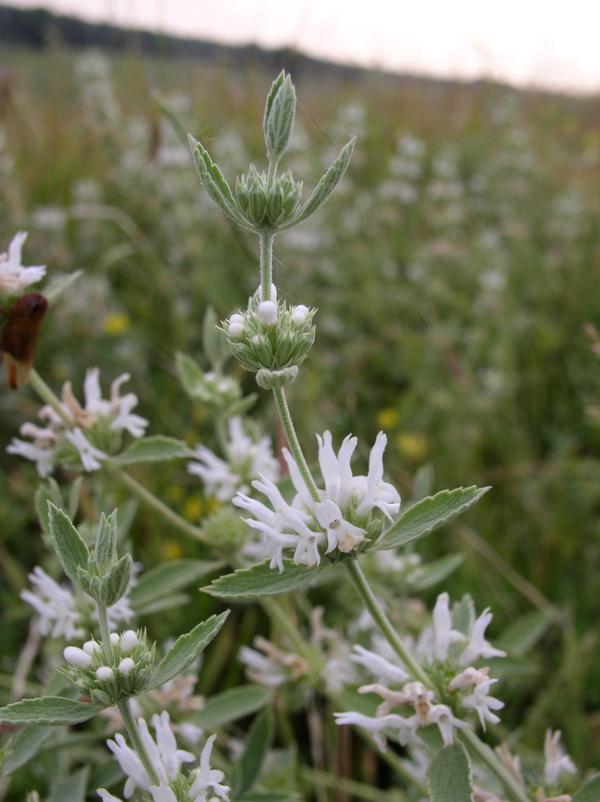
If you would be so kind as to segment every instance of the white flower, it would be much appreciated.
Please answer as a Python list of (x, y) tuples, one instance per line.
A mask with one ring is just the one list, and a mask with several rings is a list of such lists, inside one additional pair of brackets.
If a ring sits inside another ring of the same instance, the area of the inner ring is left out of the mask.
[(276, 302), (268, 300), (270, 301), (263, 301), (259, 303), (257, 312), (260, 319), (265, 325), (270, 326), (274, 325), (277, 321), (278, 313), (278, 307)]
[(404, 745), (421, 741), (416, 734), (420, 721), (416, 715), (407, 718), (396, 714), (390, 714), (379, 717), (370, 717), (357, 712), (347, 712), (345, 713), (334, 713), (336, 724), (343, 726), (350, 725), (361, 727), (372, 734), (375, 742), (381, 750), (385, 751), (386, 746), (384, 732), (388, 730), (396, 730), (399, 742)]
[(461, 665), (466, 666), (473, 662), (478, 658), (489, 659), (493, 657), (505, 657), (506, 653), (493, 647), (484, 637), (485, 631), (492, 619), (492, 613), (488, 608), (479, 616), (473, 624), (468, 643), (460, 658)]
[(257, 635), (253, 643), (256, 648), (241, 646), (239, 653), (239, 659), (246, 667), (247, 674), (249, 679), (266, 687), (278, 687), (291, 680), (295, 680), (307, 672), (307, 665), (297, 654), (284, 652), (269, 641)]
[(100, 681), (109, 681), (114, 679), (114, 673), (111, 667), (107, 666), (100, 666), (95, 673), (96, 678)]
[(501, 719), (492, 711), (501, 709), (505, 706), (503, 702), (488, 694), (490, 687), (498, 680), (489, 678), (475, 685), (472, 693), (462, 698), (461, 703), (465, 708), (474, 710), (477, 714), (484, 731), (486, 728), (486, 721), (494, 724), (498, 723)]
[(320, 561), (319, 546), (327, 541), (326, 554), (336, 550), (345, 553), (353, 551), (364, 539), (371, 517), (376, 510), (389, 517), (399, 512), (400, 496), (393, 486), (383, 481), (383, 453), (386, 443), (386, 436), (380, 432), (371, 451), (367, 476), (353, 476), (350, 464), (358, 439), (349, 435), (344, 440), (337, 454), (333, 450), (331, 433), (327, 431), (318, 437), (320, 470), (326, 489), (318, 491), (318, 499), (313, 498), (297, 463), (287, 449), (282, 450), (296, 494), (291, 504), (284, 500), (274, 483), (263, 476), (252, 484), (253, 488), (267, 497), (272, 509), (240, 492), (232, 502), (252, 515), (246, 520), (249, 525), (262, 533), (266, 553), (271, 559), (271, 566), (283, 571), (283, 550), (290, 546), (296, 548), (292, 559), (298, 564), (318, 565)]
[(64, 648), (63, 654), (65, 659), (71, 666), (84, 669), (89, 667), (93, 661), (91, 657), (85, 650), (72, 646)]
[(132, 413), (132, 409), (138, 404), (138, 397), (131, 392), (121, 397), (120, 392), (123, 384), (129, 381), (130, 375), (126, 373), (119, 376), (111, 384), (110, 399), (104, 399), (101, 391), (98, 368), (91, 368), (86, 371), (84, 386), (85, 407), (81, 407), (73, 395), (69, 381), (63, 388), (63, 404), (69, 414), (77, 425), (85, 429), (90, 429), (100, 421), (107, 420), (111, 430), (116, 432), (127, 431), (135, 438), (143, 437), (149, 421)]
[(394, 665), (384, 658), (371, 651), (370, 651), (359, 645), (354, 645), (354, 654), (351, 659), (355, 662), (364, 666), (368, 670), (377, 678), (383, 681), (401, 684), (409, 679), (408, 674), (400, 667)]
[[(179, 775), (182, 763), (194, 761), (194, 757), (191, 753), (178, 749), (175, 738), (170, 727), (169, 714), (163, 711), (160, 716), (156, 715), (152, 718), (156, 741), (150, 735), (146, 722), (141, 717), (138, 721), (138, 728), (139, 734), (148, 756), (161, 785), (166, 786)], [(124, 794), (126, 798), (130, 798), (137, 788), (144, 791), (150, 792), (153, 784), (136, 752), (129, 747), (121, 734), (117, 734), (114, 740), (107, 741), (108, 747), (114, 755), (127, 778), (124, 788)]]
[(452, 620), (449, 605), (449, 595), (444, 592), (438, 596), (433, 613), (433, 654), (436, 659), (443, 660), (447, 658), (450, 645), (455, 642), (465, 640), (465, 635), (452, 628)]
[(40, 632), (44, 635), (50, 635), (54, 638), (62, 637), (68, 640), (83, 636), (84, 632), (78, 625), (81, 619), (81, 615), (76, 606), (75, 598), (71, 591), (63, 587), (44, 572), (38, 565), (28, 577), (32, 586), (32, 590), (25, 590), (20, 594), (23, 600), (34, 608), (39, 617)]
[(36, 266), (26, 267), (22, 265), (22, 248), (28, 236), (27, 232), (20, 231), (12, 239), (6, 253), (0, 253), (0, 293), (19, 293), (32, 284), (39, 282), (46, 275), (46, 266)]
[(236, 338), (242, 336), (244, 329), (244, 317), (240, 314), (233, 314), (229, 319), (227, 326), (228, 331), (229, 335)]
[(428, 713), (428, 723), (436, 724), (445, 746), (453, 744), (453, 737), (454, 729), (468, 729), (469, 725), (465, 722), (455, 717), (448, 706), (442, 704), (438, 704), (431, 707)]
[(305, 322), (309, 312), (309, 310), (307, 306), (301, 304), (293, 307), (292, 314), (292, 322), (297, 326), (301, 326)]
[(190, 802), (205, 802), (215, 796), (223, 800), (228, 800), (228, 796), (230, 788), (222, 784), (224, 777), (224, 772), (210, 768), (210, 759), (216, 735), (212, 735), (208, 739), (201, 753), (200, 762), (200, 767), (194, 773), (194, 779), (189, 791), (189, 796)]
[(570, 757), (564, 750), (560, 744), (561, 732), (548, 729), (545, 734), (544, 751), (545, 762), (544, 773), (544, 780), (547, 786), (555, 786), (561, 774), (566, 773), (576, 773), (577, 769)]
[(75, 447), (80, 457), (83, 469), (87, 472), (92, 472), (98, 470), (102, 467), (101, 463), (106, 458), (106, 454), (93, 446), (79, 428), (65, 431), (65, 437), (71, 445)]
[(135, 664), (132, 658), (123, 658), (119, 663), (118, 670), (120, 674), (126, 676), (130, 674), (135, 668)]
[(138, 645), (139, 641), (138, 636), (136, 631), (130, 629), (122, 633), (120, 637), (120, 648), (122, 652), (126, 654), (134, 649)]
[(270, 440), (265, 436), (255, 440), (248, 436), (244, 430), (241, 417), (233, 416), (228, 422), (229, 438), (224, 447), (226, 460), (218, 457), (209, 449), (203, 446), (197, 446), (196, 451), (197, 460), (188, 464), (188, 471), (200, 477), (204, 484), (207, 493), (214, 496), (221, 501), (230, 501), (237, 491), (247, 492), (251, 481), (261, 476), (274, 481), (279, 478), (279, 466), (273, 455)]

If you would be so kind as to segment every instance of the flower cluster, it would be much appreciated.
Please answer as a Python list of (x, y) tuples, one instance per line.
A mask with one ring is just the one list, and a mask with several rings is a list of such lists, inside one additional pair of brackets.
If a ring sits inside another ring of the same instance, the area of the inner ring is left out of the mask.
[[(150, 761), (154, 778), (149, 776), (148, 768), (137, 753), (126, 742), (120, 733), (106, 743), (127, 778), (124, 788), (124, 796), (128, 800), (137, 789), (150, 793), (153, 802), (205, 802), (216, 799), (229, 800), (229, 787), (223, 784), (224, 772), (211, 768), (210, 760), (216, 735), (209, 736), (201, 753), (199, 767), (184, 776), (181, 764), (194, 762), (195, 756), (189, 752), (178, 749), (176, 740), (171, 728), (168, 714), (164, 712), (160, 715), (154, 715), (152, 720), (155, 736), (151, 735), (146, 722), (143, 718), (138, 719), (137, 725), (139, 737)], [(121, 800), (104, 789), (97, 789), (102, 802), (121, 802)]]
[(331, 432), (327, 431), (321, 436), (317, 436), (319, 449), (319, 465), (325, 488), (318, 491), (318, 499), (313, 497), (298, 465), (286, 448), (283, 453), (296, 494), (291, 504), (286, 501), (274, 483), (264, 476), (252, 483), (252, 487), (267, 498), (270, 506), (239, 492), (232, 502), (250, 514), (246, 522), (262, 535), (265, 556), (270, 559), (270, 566), (282, 572), (284, 550), (293, 549), (293, 562), (310, 566), (320, 564), (322, 546), (325, 554), (353, 552), (365, 540), (378, 534), (381, 529), (382, 515), (390, 519), (399, 512), (400, 496), (396, 488), (383, 480), (383, 455), (387, 441), (386, 435), (380, 432), (370, 453), (368, 475), (353, 476), (351, 468), (351, 460), (358, 443), (357, 438), (349, 435), (344, 440), (337, 454), (333, 448)]
[(46, 266), (42, 265), (25, 267), (22, 263), (22, 248), (28, 236), (27, 232), (19, 231), (10, 242), (7, 252), (0, 254), (0, 296), (15, 296), (21, 294), (27, 287), (40, 281), (46, 275)]
[[(63, 638), (67, 640), (84, 638), (89, 630), (95, 614), (95, 607), (87, 595), (76, 595), (71, 588), (61, 585), (44, 571), (40, 566), (36, 566), (28, 577), (32, 587), (21, 592), (21, 599), (34, 609), (38, 616), (40, 632), (53, 638)], [(127, 594), (106, 610), (110, 627), (115, 627), (120, 623), (128, 622), (135, 618)], [(133, 576), (128, 589), (133, 586), (135, 580)]]
[(69, 646), (64, 649), (64, 657), (69, 665), (68, 674), (71, 680), (97, 703), (104, 705), (114, 704), (124, 696), (136, 695), (145, 689), (155, 662), (155, 649), (148, 646), (145, 633), (127, 630), (121, 634), (111, 632), (109, 645), (92, 640), (86, 641), (82, 647)]
[(106, 455), (117, 452), (121, 445), (123, 432), (127, 432), (134, 438), (142, 438), (149, 421), (132, 412), (139, 400), (134, 393), (121, 394), (121, 386), (129, 380), (129, 374), (122, 374), (111, 385), (110, 399), (102, 398), (98, 368), (87, 370), (84, 386), (85, 405), (81, 405), (73, 394), (70, 382), (65, 383), (62, 392), (61, 414), (49, 405), (42, 407), (39, 413), (43, 426), (29, 422), (21, 425), (20, 434), (30, 441), (14, 438), (7, 451), (35, 462), (38, 474), (43, 477), (50, 475), (57, 463), (75, 469), (91, 472), (99, 469)]
[(273, 481), (277, 481), (279, 477), (279, 465), (273, 455), (271, 443), (268, 437), (264, 436), (255, 440), (246, 434), (241, 417), (235, 416), (229, 419), (228, 426), (229, 440), (223, 444), (226, 459), (222, 459), (205, 446), (198, 446), (195, 451), (197, 459), (188, 464), (189, 473), (196, 475), (204, 482), (206, 493), (215, 497), (220, 501), (229, 501), (237, 491), (248, 492), (250, 482), (262, 475)]
[[(452, 744), (454, 729), (465, 729), (470, 725), (459, 716), (476, 713), (483, 729), (488, 722), (497, 723), (499, 719), (495, 712), (505, 705), (491, 694), (490, 690), (497, 680), (490, 677), (488, 667), (478, 668), (473, 665), (477, 660), (505, 656), (504, 652), (493, 647), (484, 636), (493, 615), (486, 609), (479, 617), (471, 621), (466, 632), (459, 630), (453, 623), (448, 594), (443, 592), (438, 598), (434, 609), (432, 626), (424, 631), (415, 649), (422, 661), (428, 664), (430, 684), (427, 688), (421, 681), (412, 681), (405, 669), (394, 663), (388, 658), (359, 646), (354, 647), (353, 661), (367, 669), (376, 679), (375, 683), (361, 686), (358, 692), (378, 695), (382, 701), (374, 718), (353, 712), (335, 714), (340, 725), (355, 724), (372, 732), (377, 743), (383, 749), (385, 745), (385, 732), (396, 731), (399, 742), (404, 745), (421, 743), (416, 731), (423, 727), (436, 724), (445, 744)], [(410, 711), (410, 715), (400, 715), (396, 710)]]
[(278, 301), (276, 289), (272, 284), (269, 300), (260, 300), (259, 290), (250, 298), (246, 310), (235, 313), (223, 324), (234, 358), (248, 371), (257, 372), (257, 383), (266, 390), (284, 386), (295, 379), (299, 365), (303, 362), (314, 342), (316, 332), (312, 321), (316, 311), (303, 305), (293, 306), (284, 301)]

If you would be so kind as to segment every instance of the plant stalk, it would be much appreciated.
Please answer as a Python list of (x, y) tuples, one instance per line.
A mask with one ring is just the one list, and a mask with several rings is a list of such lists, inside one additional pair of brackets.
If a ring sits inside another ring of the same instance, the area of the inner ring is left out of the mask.
[(152, 784), (158, 786), (159, 784), (159, 778), (146, 751), (140, 736), (139, 731), (132, 714), (130, 706), (129, 699), (125, 698), (118, 702), (117, 706), (121, 715), (129, 736), (129, 738), (135, 751), (139, 757)]
[(273, 264), (273, 242), (274, 236), (273, 232), (261, 232), (259, 236), (260, 246), (260, 287), (261, 301), (267, 301), (272, 300), (271, 295), (271, 290), (273, 271), (272, 262)]
[(317, 502), (320, 500), (319, 492), (311, 473), (298, 439), (288, 405), (284, 390), (281, 388), (272, 390), (280, 420), (283, 427), (288, 445), (291, 453), (298, 466), (307, 487), (313, 500)]

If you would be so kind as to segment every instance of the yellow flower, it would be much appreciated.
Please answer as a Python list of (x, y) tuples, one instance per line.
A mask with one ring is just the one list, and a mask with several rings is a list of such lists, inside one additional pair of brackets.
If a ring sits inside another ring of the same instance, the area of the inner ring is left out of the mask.
[(162, 549), (162, 553), (165, 560), (176, 560), (182, 557), (183, 552), (180, 544), (174, 541), (168, 541), (163, 544)]
[(395, 428), (399, 422), (399, 414), (393, 407), (381, 409), (377, 416), (377, 422), (380, 429), (385, 430), (389, 430)]
[(405, 432), (400, 434), (395, 438), (396, 445), (400, 453), (406, 458), (413, 461), (418, 462), (423, 460), (427, 454), (428, 448), (427, 440), (424, 435), (418, 432)]
[(184, 503), (183, 514), (186, 519), (193, 522), (200, 520), (204, 511), (204, 505), (202, 499), (198, 497), (191, 497)]
[(128, 330), (130, 322), (128, 316), (122, 313), (115, 313), (106, 317), (104, 321), (104, 331), (108, 334), (116, 337), (122, 335)]

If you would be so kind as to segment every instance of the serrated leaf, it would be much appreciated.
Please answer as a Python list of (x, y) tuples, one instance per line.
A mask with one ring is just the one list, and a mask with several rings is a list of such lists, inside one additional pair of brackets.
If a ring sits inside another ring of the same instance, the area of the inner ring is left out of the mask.
[(463, 746), (459, 744), (443, 748), (432, 761), (427, 778), (428, 789), (431, 802), (473, 802), (472, 784), (470, 767), (467, 755)]
[(516, 619), (494, 642), (497, 647), (507, 652), (508, 656), (514, 658), (523, 657), (536, 644), (546, 631), (551, 622), (550, 618), (541, 611), (532, 611)]
[(87, 784), (90, 767), (86, 766), (70, 776), (59, 780), (54, 785), (51, 793), (48, 802), (85, 802)]
[(236, 762), (232, 776), (232, 794), (235, 799), (244, 795), (252, 788), (260, 773), (265, 758), (273, 740), (273, 723), (269, 708), (266, 708), (257, 716), (249, 730), (244, 745), (243, 752)]
[(219, 632), (228, 616), (230, 611), (226, 611), (218, 615), (214, 615), (197, 625), (194, 629), (178, 638), (173, 646), (161, 661), (150, 680), (149, 689), (157, 688), (185, 671), (197, 657)]
[(448, 523), (474, 505), (491, 488), (471, 486), (466, 488), (458, 488), (451, 490), (443, 490), (416, 503), (398, 517), (373, 545), (371, 550), (393, 549), (424, 536), (441, 526)]
[(217, 166), (212, 160), (208, 152), (201, 143), (192, 136), (188, 134), (188, 141), (194, 163), (197, 169), (201, 182), (214, 203), (222, 209), (226, 215), (239, 224), (248, 227), (248, 225), (237, 209), (230, 187)]
[(230, 723), (253, 713), (270, 703), (272, 698), (272, 690), (257, 684), (247, 684), (221, 692), (207, 699), (204, 708), (193, 716), (194, 723), (208, 731), (215, 731)]
[(106, 607), (110, 607), (117, 603), (125, 594), (130, 583), (133, 562), (130, 554), (125, 554), (111, 568), (101, 581), (101, 587), (100, 596), (102, 604)]
[(129, 596), (129, 601), (136, 611), (158, 599), (163, 599), (222, 567), (223, 563), (219, 561), (205, 561), (189, 559), (183, 559), (164, 563), (146, 572), (142, 576), (131, 590)]
[(0, 722), (15, 724), (36, 724), (41, 725), (46, 724), (50, 725), (75, 724), (87, 721), (99, 712), (103, 708), (97, 705), (84, 703), (61, 697), (48, 697), (25, 699), (0, 708)]
[(104, 571), (114, 560), (116, 556), (117, 538), (118, 529), (117, 526), (117, 511), (115, 510), (107, 517), (103, 512), (101, 515), (94, 550), (94, 561), (100, 571)]
[(328, 569), (315, 567), (309, 567), (297, 565), (289, 560), (284, 560), (284, 570), (282, 574), (276, 570), (270, 569), (267, 563), (256, 565), (250, 568), (239, 569), (230, 574), (222, 576), (213, 581), (209, 586), (202, 588), (203, 591), (218, 598), (243, 600), (279, 594), (306, 588)]
[(337, 157), (320, 180), (294, 220), (293, 225), (306, 219), (322, 205), (333, 191), (345, 173), (349, 165), (356, 140), (354, 136), (342, 149)]
[(574, 795), (571, 802), (600, 802), (600, 775), (597, 775), (586, 782)]
[(417, 591), (422, 591), (434, 586), (448, 577), (461, 565), (464, 560), (464, 554), (450, 554), (432, 562), (416, 567), (407, 577), (407, 582), (411, 589)]
[(174, 438), (158, 435), (137, 440), (113, 460), (121, 466), (151, 462), (157, 462), (190, 457), (194, 455), (185, 443)]
[(52, 502), (48, 502), (48, 523), (50, 535), (62, 566), (65, 573), (74, 584), (79, 584), (78, 569), (86, 570), (90, 556), (88, 548), (66, 513), (56, 507)]

